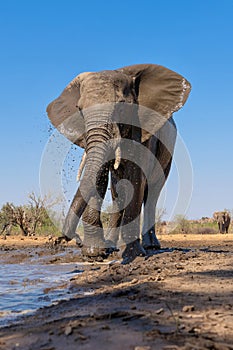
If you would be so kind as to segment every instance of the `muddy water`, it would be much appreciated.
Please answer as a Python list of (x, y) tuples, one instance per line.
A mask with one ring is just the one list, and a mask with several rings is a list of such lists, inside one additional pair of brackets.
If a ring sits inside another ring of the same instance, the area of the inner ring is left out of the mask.
[(68, 288), (70, 278), (75, 275), (81, 273), (81, 269), (75, 263), (51, 264), (34, 264), (30, 263), (12, 264), (8, 264), (2, 263), (0, 266), (0, 327), (11, 324), (13, 322), (15, 323), (20, 316), (33, 312), (39, 308), (54, 303), (59, 300), (70, 298), (71, 294)]

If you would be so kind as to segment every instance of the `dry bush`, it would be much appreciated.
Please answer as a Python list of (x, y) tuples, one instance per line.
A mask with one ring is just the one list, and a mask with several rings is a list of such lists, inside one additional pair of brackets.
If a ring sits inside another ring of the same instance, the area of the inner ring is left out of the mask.
[(192, 233), (195, 234), (217, 234), (218, 232), (218, 230), (212, 227), (206, 226), (208, 227), (201, 226), (193, 227), (192, 229)]

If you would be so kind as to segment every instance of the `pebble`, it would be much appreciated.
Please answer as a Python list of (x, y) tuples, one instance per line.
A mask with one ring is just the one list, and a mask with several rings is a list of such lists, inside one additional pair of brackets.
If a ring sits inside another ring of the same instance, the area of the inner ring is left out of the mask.
[(66, 326), (65, 331), (65, 335), (68, 336), (72, 334), (73, 330), (71, 326)]
[(194, 305), (188, 305), (184, 306), (182, 310), (184, 312), (188, 312), (196, 310), (195, 309)]
[(164, 309), (162, 308), (159, 309), (155, 311), (156, 314), (160, 314), (164, 312)]
[(134, 278), (135, 279), (131, 280), (131, 284), (136, 284), (138, 281), (138, 279)]

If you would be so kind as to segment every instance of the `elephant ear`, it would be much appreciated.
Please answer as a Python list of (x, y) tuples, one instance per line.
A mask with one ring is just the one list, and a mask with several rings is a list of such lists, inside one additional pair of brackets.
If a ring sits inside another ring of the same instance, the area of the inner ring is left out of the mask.
[(119, 69), (117, 69), (127, 75), (131, 76), (135, 83), (135, 90), (139, 107), (139, 117), (141, 126), (143, 130), (142, 139), (142, 143), (146, 140), (153, 134), (171, 117), (173, 113), (177, 111), (185, 104), (191, 89), (191, 85), (185, 78), (173, 71), (159, 65), (151, 64), (139, 64), (128, 66)]
[(47, 108), (47, 113), (50, 120), (53, 125), (67, 138), (72, 142), (83, 148), (84, 148), (84, 144), (85, 126), (83, 118), (78, 107), (78, 102), (80, 98), (80, 85), (82, 81), (88, 73), (82, 73), (72, 80), (70, 84), (66, 87), (59, 97), (49, 104)]

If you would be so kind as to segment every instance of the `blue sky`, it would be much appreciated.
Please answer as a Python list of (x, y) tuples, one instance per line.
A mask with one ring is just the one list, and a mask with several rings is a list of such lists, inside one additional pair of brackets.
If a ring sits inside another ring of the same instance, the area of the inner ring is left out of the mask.
[[(233, 2), (229, 0), (204, 0), (189, 1), (185, 0), (125, 1), (63, 1), (43, 0), (37, 1), (12, 0), (0, 3), (0, 40), (1, 45), (0, 66), (0, 102), (1, 135), (0, 139), (1, 161), (0, 206), (8, 201), (17, 204), (26, 202), (27, 194), (32, 191), (39, 192), (39, 170), (41, 156), (49, 135), (49, 123), (46, 116), (46, 107), (76, 75), (84, 71), (93, 71), (116, 68), (137, 63), (154, 63), (163, 65), (184, 75), (192, 84), (192, 90), (189, 100), (183, 109), (174, 115), (179, 132), (187, 147), (192, 161), (194, 178), (192, 199), (187, 214), (189, 218), (197, 218), (212, 215), (213, 211), (233, 207), (233, 188), (232, 184), (233, 166), (232, 158), (233, 106), (232, 82), (233, 78), (233, 21)], [(167, 190), (174, 191), (175, 181), (172, 177), (175, 172), (173, 167)]]

